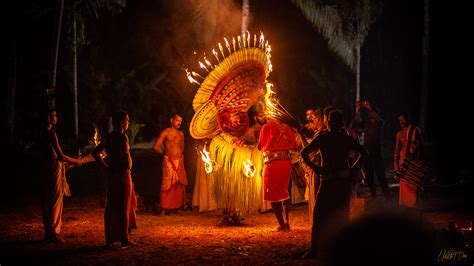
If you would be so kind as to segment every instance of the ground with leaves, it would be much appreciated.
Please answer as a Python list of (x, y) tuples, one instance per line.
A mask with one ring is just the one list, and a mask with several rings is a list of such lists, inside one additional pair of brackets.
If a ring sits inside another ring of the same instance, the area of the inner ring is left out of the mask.
[[(78, 264), (82, 265), (99, 264), (103, 265), (194, 264), (295, 264), (293, 265), (318, 263), (318, 261), (304, 260), (296, 258), (297, 254), (305, 250), (310, 245), (311, 226), (307, 220), (307, 205), (291, 206), (291, 232), (275, 232), (276, 221), (272, 213), (248, 215), (244, 221), (244, 226), (234, 227), (223, 227), (218, 225), (222, 217), (220, 212), (199, 213), (195, 210), (188, 210), (176, 214), (161, 216), (151, 211), (138, 211), (138, 229), (131, 234), (131, 239), (138, 245), (123, 249), (119, 247), (104, 248), (103, 208), (100, 207), (102, 201), (99, 196), (66, 198), (63, 219), (62, 234), (67, 243), (62, 244), (50, 244), (42, 242), (43, 234), (41, 212), (37, 200), (14, 208), (2, 208), (0, 215), (0, 265), (6, 265), (10, 263), (29, 263), (55, 265)], [(461, 226), (465, 221), (473, 218), (472, 213), (461, 210), (453, 210), (447, 201), (437, 198), (431, 198), (425, 201), (426, 205), (439, 206), (423, 214), (423, 220), (426, 225), (435, 228), (446, 227), (449, 221), (457, 221)], [(387, 207), (386, 203), (381, 201), (367, 205), (366, 211), (380, 207)]]

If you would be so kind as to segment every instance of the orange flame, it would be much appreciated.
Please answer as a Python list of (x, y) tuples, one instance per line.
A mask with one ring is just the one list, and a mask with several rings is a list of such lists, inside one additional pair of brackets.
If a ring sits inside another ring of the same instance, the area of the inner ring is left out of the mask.
[(218, 54), (215, 50), (214, 48), (212, 51), (212, 52), (216, 58), (219, 63), (220, 61), (218, 57)]
[[(218, 43), (218, 51), (214, 48), (212, 49), (212, 53), (217, 60), (216, 64), (210, 62), (206, 57), (206, 53), (205, 53), (202, 61), (198, 61), (200, 67), (210, 73), (221, 63), (219, 56), (219, 51), (223, 58), (222, 63), (226, 58), (225, 51), (226, 47), (230, 55), (234, 52), (244, 49), (249, 48), (257, 48), (265, 52), (265, 62), (268, 67), (266, 71), (270, 72), (272, 71), (271, 56), (271, 48), (268, 42), (261, 31), (259, 39), (255, 33), (253, 39), (253, 47), (252, 44), (252, 37), (249, 31), (246, 32), (236, 36), (238, 38), (232, 37), (232, 47), (227, 38), (224, 38), (225, 43), (225, 47), (220, 43)], [(185, 69), (189, 82), (200, 85), (200, 83), (206, 78), (195, 72), (189, 72), (188, 69)], [(195, 79), (197, 77), (203, 80)], [(236, 42), (239, 44), (237, 48)], [(197, 54), (195, 50), (193, 54)]]
[(100, 137), (99, 132), (97, 128), (93, 129), (95, 130), (93, 138), (93, 141), (95, 146), (99, 145), (100, 141)]
[(206, 70), (208, 73), (209, 71), (205, 65), (200, 61), (199, 60), (199, 64), (201, 68)]
[(230, 45), (227, 39), (225, 37), (224, 39), (225, 43), (229, 53), (230, 55), (231, 53)]
[(200, 75), (200, 74), (193, 71), (191, 73), (194, 77), (198, 77), (202, 79), (203, 79), (205, 78)]
[(273, 84), (268, 82), (266, 84), (266, 92), (264, 97), (265, 99), (266, 108), (266, 112), (271, 116), (273, 117), (278, 114), (277, 109), (278, 111), (278, 104), (274, 98), (273, 95), (276, 93), (272, 90)]
[(268, 82), (267, 81), (266, 86), (265, 101), (268, 106), (272, 106), (270, 107), (276, 108), (276, 104), (275, 104), (272, 96), (276, 93), (272, 90), (273, 84)]
[(210, 154), (207, 150), (206, 152), (206, 146), (205, 148), (204, 146), (203, 151), (200, 151), (201, 157), (204, 162), (205, 168), (206, 173), (211, 173), (214, 169), (213, 163), (210, 158)]
[(187, 77), (190, 82), (190, 83), (194, 83), (200, 85), (200, 83), (194, 79), (191, 75), (191, 74), (188, 70), (187, 68), (185, 69)]
[(245, 176), (249, 177), (253, 177), (254, 176), (256, 172), (256, 168), (255, 167), (250, 159), (247, 159), (247, 161), (243, 161), (243, 166), (244, 164), (245, 173), (244, 171)]
[(205, 57), (204, 56), (204, 60), (206, 64), (212, 68), (212, 63), (211, 65), (210, 61), (207, 61), (209, 60)]
[(218, 46), (221, 53), (223, 57), (224, 58), (225, 58), (224, 51), (223, 52), (223, 47), (220, 42), (219, 44), (218, 42)]

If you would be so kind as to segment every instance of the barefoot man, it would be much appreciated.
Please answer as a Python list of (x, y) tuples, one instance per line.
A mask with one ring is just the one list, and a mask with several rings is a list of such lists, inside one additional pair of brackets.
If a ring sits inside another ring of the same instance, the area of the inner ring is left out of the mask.
[(187, 180), (184, 165), (184, 158), (183, 154), (184, 148), (184, 135), (180, 128), (182, 121), (182, 117), (178, 114), (172, 115), (170, 120), (171, 126), (162, 131), (160, 135), (157, 139), (153, 147), (154, 150), (163, 155), (164, 155), (162, 169), (162, 180), (160, 198), (161, 207), (163, 212), (172, 211), (176, 211), (185, 205)]

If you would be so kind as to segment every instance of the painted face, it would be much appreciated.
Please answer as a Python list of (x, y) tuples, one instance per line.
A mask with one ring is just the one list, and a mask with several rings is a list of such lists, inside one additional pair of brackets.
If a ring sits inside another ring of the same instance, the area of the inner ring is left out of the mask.
[(232, 127), (238, 127), (240, 124), (240, 117), (238, 113), (234, 113), (236, 114), (231, 114), (230, 117), (230, 122)]
[(175, 116), (171, 119), (171, 124), (173, 128), (178, 129), (180, 128), (182, 121), (182, 117), (181, 117), (177, 115)]

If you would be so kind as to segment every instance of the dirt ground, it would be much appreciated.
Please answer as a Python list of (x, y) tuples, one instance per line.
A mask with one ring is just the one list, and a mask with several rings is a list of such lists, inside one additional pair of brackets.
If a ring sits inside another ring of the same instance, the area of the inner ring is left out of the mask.
[[(160, 216), (151, 211), (138, 211), (138, 229), (132, 232), (131, 239), (138, 245), (123, 249), (119, 247), (105, 248), (103, 221), (104, 210), (101, 206), (101, 198), (97, 196), (77, 197), (65, 197), (65, 207), (63, 213), (62, 235), (67, 242), (63, 244), (51, 244), (43, 242), (43, 228), (40, 208), (36, 201), (13, 208), (3, 209), (0, 214), (0, 265), (18, 264), (77, 265), (150, 265), (211, 264), (282, 264), (297, 265), (320, 264), (319, 260), (302, 260), (296, 256), (310, 246), (311, 226), (308, 221), (306, 204), (292, 206), (290, 215), (291, 225), (291, 232), (275, 232), (276, 221), (272, 213), (248, 215), (244, 221), (244, 226), (234, 227), (224, 227), (218, 226), (222, 216), (221, 211), (200, 213), (196, 210), (188, 210), (172, 215)], [(465, 222), (474, 218), (471, 212), (453, 209), (447, 205), (446, 201), (433, 198), (428, 202), (441, 207), (428, 210), (421, 216), (425, 225), (436, 229), (444, 227), (451, 221), (455, 221), (462, 226)], [(377, 208), (391, 208), (396, 205), (381, 202), (366, 204), (365, 212), (370, 212)]]
[[(134, 151), (134, 180), (135, 188), (146, 208), (140, 209), (137, 214), (138, 229), (132, 232), (130, 238), (139, 245), (123, 249), (118, 246), (113, 248), (105, 248), (104, 225), (104, 204), (105, 178), (96, 164), (88, 164), (73, 171), (67, 176), (73, 197), (65, 197), (63, 216), (62, 236), (67, 242), (63, 244), (51, 244), (43, 242), (43, 226), (39, 202), (40, 180), (35, 172), (38, 167), (34, 156), (19, 156), (16, 161), (16, 178), (5, 178), (0, 195), (0, 265), (22, 264), (47, 265), (146, 265), (219, 264), (250, 264), (321, 265), (322, 261), (299, 259), (297, 255), (303, 252), (310, 246), (311, 230), (306, 205), (292, 206), (290, 215), (291, 225), (291, 232), (274, 232), (277, 223), (273, 213), (252, 214), (245, 217), (244, 226), (236, 227), (218, 227), (222, 217), (221, 211), (201, 213), (195, 210), (188, 210), (181, 213), (162, 217), (153, 211), (159, 191), (160, 178), (154, 178), (160, 171), (161, 164), (159, 156), (147, 150)], [(461, 228), (474, 219), (473, 208), (473, 183), (469, 185), (463, 184), (458, 187), (428, 187), (422, 195), (421, 219), (425, 227), (433, 231), (448, 227), (448, 222), (455, 221)], [(396, 208), (398, 192), (394, 186), (392, 193), (392, 203), (385, 203), (382, 199), (372, 202), (366, 201), (364, 213), (369, 214), (381, 210), (390, 210)], [(368, 245), (362, 240), (356, 248), (363, 249)], [(390, 249), (390, 243), (381, 243), (382, 247)], [(365, 250), (360, 257), (367, 256)]]

